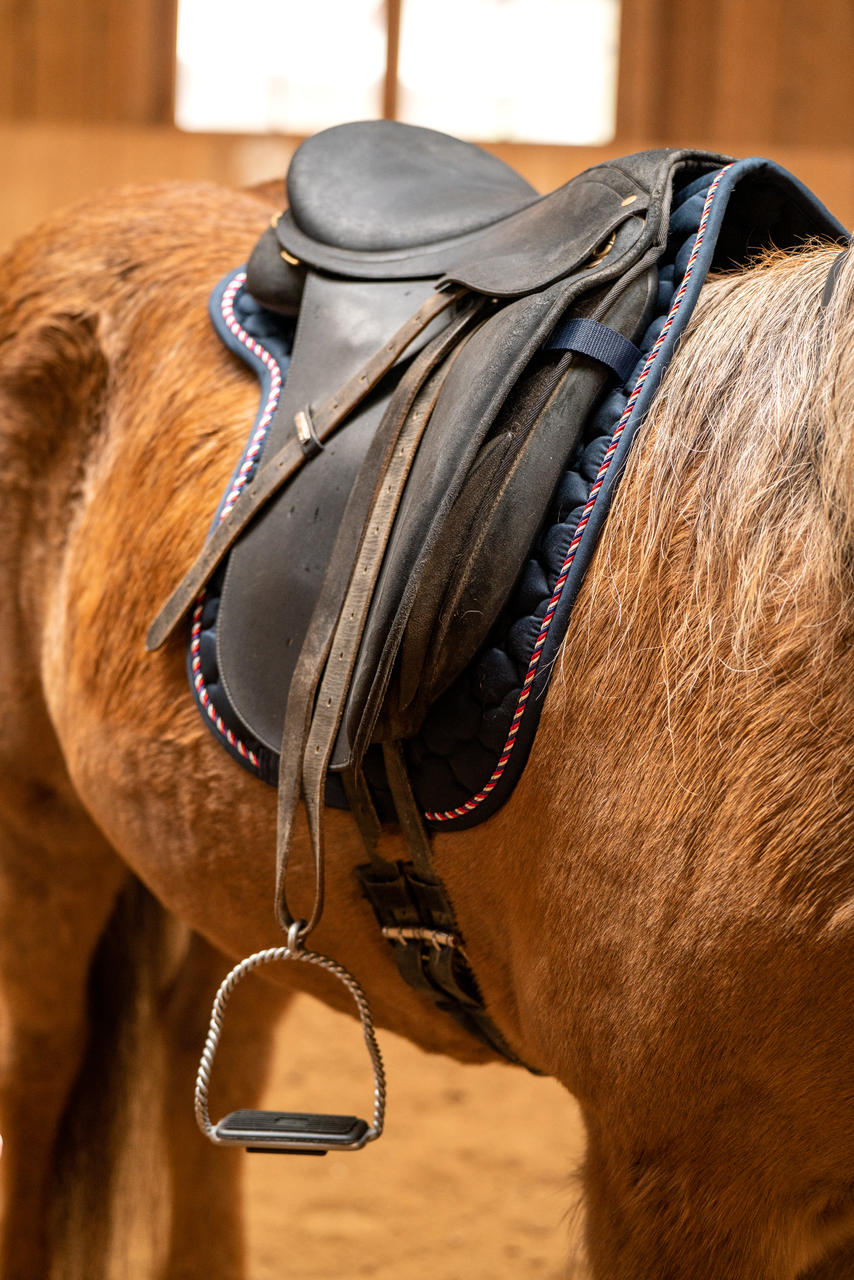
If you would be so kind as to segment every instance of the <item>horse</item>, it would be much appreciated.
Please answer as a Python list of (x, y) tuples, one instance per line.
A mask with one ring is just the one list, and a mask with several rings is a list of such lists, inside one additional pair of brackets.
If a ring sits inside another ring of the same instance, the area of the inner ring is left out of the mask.
[[(509, 802), (484, 825), (434, 836), (435, 867), (448, 889), (489, 1014), (515, 1055), (578, 1098), (588, 1134), (582, 1178), (589, 1273), (597, 1280), (841, 1280), (854, 1274), (854, 771), (851, 748), (854, 663), (854, 261), (846, 257), (826, 307), (821, 292), (839, 247), (815, 244), (709, 280), (644, 426), (572, 617), (526, 769)], [(3, 996), (0, 1108), (6, 1280), (108, 1276), (111, 1231), (141, 1193), (115, 1175), (123, 1151), (165, 1191), (164, 1228), (146, 1275), (244, 1277), (237, 1156), (211, 1148), (194, 1127), (190, 1098), (211, 995), (229, 960), (284, 942), (273, 913), (275, 795), (220, 751), (190, 703), (181, 638), (146, 654), (145, 628), (194, 555), (241, 443), (255, 400), (253, 379), (210, 335), (204, 307), (211, 283), (249, 251), (270, 213), (265, 193), (166, 183), (97, 197), (53, 217), (6, 253), (0, 278), (0, 479), (3, 494), (0, 974)], [(351, 815), (329, 810), (326, 908), (312, 941), (361, 980), (379, 1025), (464, 1062), (493, 1055), (402, 982), (352, 874), (363, 853)], [(247, 1106), (265, 1080), (272, 1013), (297, 989), (351, 1012), (348, 992), (308, 965), (279, 965), (247, 983), (217, 1063), (219, 1095)], [(308, 914), (313, 882), (305, 825), (297, 826), (289, 875), (296, 908)], [(380, 840), (385, 857), (402, 856), (400, 834), (390, 825)]]

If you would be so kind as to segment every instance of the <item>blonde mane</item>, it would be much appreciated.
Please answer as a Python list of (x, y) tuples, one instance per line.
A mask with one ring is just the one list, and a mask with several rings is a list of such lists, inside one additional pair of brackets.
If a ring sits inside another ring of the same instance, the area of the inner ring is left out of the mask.
[(637, 626), (649, 637), (649, 610), (654, 608), (671, 713), (702, 684), (715, 701), (727, 679), (766, 676), (811, 683), (818, 693), (828, 667), (850, 642), (854, 620), (854, 263), (846, 263), (826, 310), (819, 304), (827, 272), (839, 250), (826, 246), (796, 254), (768, 253), (751, 271), (711, 278), (636, 444), (591, 584), (593, 595), (616, 593), (622, 617), (612, 639), (614, 660)]

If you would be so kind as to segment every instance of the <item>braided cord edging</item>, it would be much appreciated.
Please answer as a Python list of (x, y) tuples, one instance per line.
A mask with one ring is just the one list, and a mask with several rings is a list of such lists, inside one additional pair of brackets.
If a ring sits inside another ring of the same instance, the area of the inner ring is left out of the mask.
[[(246, 271), (239, 271), (230, 281), (223, 293), (221, 301), (221, 311), (224, 322), (230, 332), (269, 373), (270, 381), (268, 396), (242, 457), (218, 516), (218, 521), (222, 521), (232, 510), (242, 490), (255, 468), (277, 406), (284, 379), (279, 365), (274, 356), (241, 325), (234, 312), (234, 302), (246, 280)], [(197, 598), (192, 616), (190, 646), (193, 685), (200, 704), (211, 723), (233, 749), (257, 769), (260, 763), (257, 754), (250, 748), (228, 727), (215, 707), (205, 683), (201, 667), (201, 644), (202, 618), (207, 592), (203, 590)]]
[(727, 165), (716, 174), (709, 188), (693, 245), (680, 286), (675, 295), (661, 332), (647, 358), (615, 429), (560, 570), (530, 657), (529, 663), (505, 743), (498, 761), (484, 787), (459, 806), (443, 811), (424, 811), (424, 817), (429, 821), (444, 823), (465, 816), (484, 802), (498, 784), (510, 759), (538, 668), (542, 650), (570, 568), (607, 472), (638, 398), (681, 305), (702, 244), (713, 200), (720, 180), (731, 166)]

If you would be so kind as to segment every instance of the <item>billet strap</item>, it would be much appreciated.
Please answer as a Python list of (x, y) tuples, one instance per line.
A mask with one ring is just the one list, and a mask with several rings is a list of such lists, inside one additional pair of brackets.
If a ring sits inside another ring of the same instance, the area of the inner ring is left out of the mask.
[(405, 983), (426, 997), (443, 1012), (450, 1014), (468, 1033), (512, 1063), (532, 1070), (513, 1052), (487, 1012), (477, 980), (466, 954), (454, 911), (444, 887), (433, 870), (429, 835), (411, 788), (400, 742), (383, 742), (385, 769), (395, 808), (412, 860), (406, 863), (389, 861), (378, 854), (377, 842), (380, 826), (364, 777), (359, 769), (346, 771), (344, 784), (371, 863), (356, 868), (356, 873), (386, 940), (390, 943), (396, 965)]
[(387, 863), (382, 868), (371, 862), (355, 869), (364, 893), (371, 905), (384, 937), (390, 943), (399, 972), (409, 986), (427, 997), (441, 1010), (449, 1014), (470, 1034), (489, 1048), (516, 1065), (525, 1065), (512, 1050), (487, 1013), (478, 984), (465, 952), (452, 907), (442, 884), (434, 875), (425, 876), (411, 863)]
[(268, 462), (260, 467), (251, 483), (243, 490), (240, 500), (209, 535), (199, 555), (153, 621), (146, 638), (146, 649), (153, 652), (168, 639), (237, 540), (258, 513), (294, 474), (305, 461), (316, 453), (379, 382), (416, 338), (439, 316), (457, 303), (466, 292), (461, 289), (447, 289), (433, 294), (365, 365), (334, 394), (318, 406), (304, 407), (296, 416), (294, 434)]
[(432, 866), (430, 839), (418, 807), (414, 799), (400, 743), (384, 741), (382, 745), (385, 772), (397, 816), (415, 868), (424, 880), (431, 881), (435, 879)]
[(330, 560), (294, 672), (285, 713), (279, 766), (276, 907), (281, 926), (287, 931), (295, 920), (286, 900), (286, 876), (294, 819), (301, 790), (304, 794), (312, 843), (316, 883), (314, 908), (301, 937), (306, 938), (322, 912), (324, 885), (324, 846), (322, 817), (326, 774), (345, 703), (371, 597), (409, 469), (455, 351), (485, 303), (480, 298), (469, 302), (442, 332), (417, 355), (394, 392), (349, 497)]

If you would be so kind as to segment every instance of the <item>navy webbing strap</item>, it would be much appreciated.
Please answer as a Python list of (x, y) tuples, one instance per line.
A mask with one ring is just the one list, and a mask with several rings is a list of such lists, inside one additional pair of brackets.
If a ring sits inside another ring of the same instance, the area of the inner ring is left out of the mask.
[(591, 318), (575, 317), (564, 321), (554, 332), (543, 349), (570, 351), (586, 355), (614, 370), (621, 383), (628, 378), (641, 358), (641, 352), (631, 341), (615, 330)]

